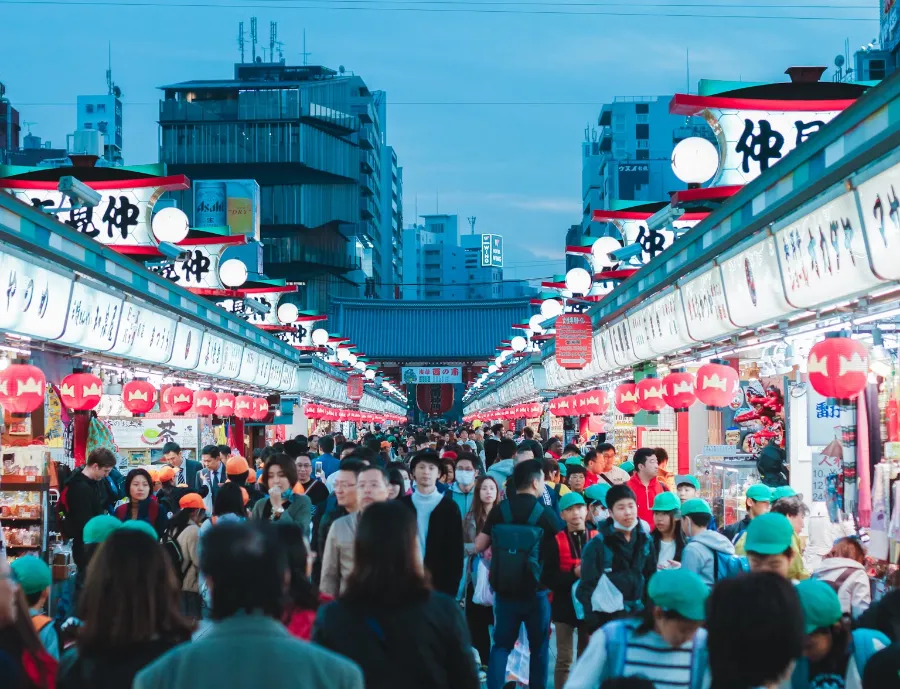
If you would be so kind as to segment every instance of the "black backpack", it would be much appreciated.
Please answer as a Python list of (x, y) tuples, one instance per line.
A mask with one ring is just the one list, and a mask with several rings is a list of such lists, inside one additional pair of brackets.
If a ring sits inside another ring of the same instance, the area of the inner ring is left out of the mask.
[(540, 558), (540, 549), (544, 531), (538, 524), (546, 506), (537, 501), (525, 525), (513, 523), (511, 508), (508, 499), (500, 503), (500, 514), (502, 522), (494, 525), (491, 534), (492, 557), (489, 580), (492, 588), (499, 595), (511, 598), (526, 598), (535, 594), (538, 590), (542, 569)]
[(167, 531), (163, 538), (162, 545), (167, 556), (178, 576), (180, 582), (183, 582), (186, 575), (186, 571), (184, 565), (184, 555), (180, 545), (176, 539), (181, 533), (173, 535)]

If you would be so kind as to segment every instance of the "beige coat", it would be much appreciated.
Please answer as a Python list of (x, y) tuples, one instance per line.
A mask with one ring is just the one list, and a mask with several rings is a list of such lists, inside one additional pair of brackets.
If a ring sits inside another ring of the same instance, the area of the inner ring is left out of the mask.
[(340, 518), (333, 523), (328, 534), (323, 554), (320, 592), (337, 598), (345, 590), (347, 578), (352, 570), (354, 563), (354, 551), (355, 539), (361, 513), (356, 512)]
[(182, 566), (186, 572), (183, 580), (182, 591), (187, 592), (198, 593), (198, 573), (199, 567), (198, 546), (200, 534), (200, 529), (195, 523), (189, 523), (178, 536), (177, 542), (181, 549), (184, 561)]

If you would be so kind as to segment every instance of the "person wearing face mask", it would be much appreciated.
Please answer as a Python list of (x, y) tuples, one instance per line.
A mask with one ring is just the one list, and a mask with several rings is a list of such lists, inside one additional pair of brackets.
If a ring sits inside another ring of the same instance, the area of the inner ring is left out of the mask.
[(455, 480), (450, 486), (450, 495), (459, 508), (462, 515), (467, 514), (471, 508), (473, 500), (475, 482), (477, 474), (476, 467), (476, 458), (472, 454), (462, 453), (456, 461), (455, 474)]
[(588, 507), (588, 522), (595, 528), (604, 522), (609, 517), (609, 513), (606, 507), (606, 496), (610, 489), (610, 484), (596, 484), (586, 489), (584, 493), (584, 497)]
[[(657, 559), (653, 542), (648, 532), (641, 528), (635, 494), (627, 485), (616, 485), (609, 488), (605, 499), (611, 516), (606, 521), (597, 525), (598, 533), (588, 544), (582, 554), (581, 580), (576, 588), (576, 596), (585, 609), (585, 628), (589, 634), (612, 620), (639, 612), (643, 609), (643, 600), (646, 583), (657, 568)], [(593, 593), (605, 575), (623, 596), (624, 608), (614, 612), (594, 611), (592, 603)]]

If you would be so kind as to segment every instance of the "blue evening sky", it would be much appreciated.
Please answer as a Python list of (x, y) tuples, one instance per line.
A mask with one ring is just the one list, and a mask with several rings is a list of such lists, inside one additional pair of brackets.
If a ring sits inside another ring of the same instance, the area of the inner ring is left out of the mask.
[[(124, 91), (124, 151), (126, 164), (157, 162), (157, 85), (192, 79), (230, 77), (237, 57), (237, 22), (258, 16), (261, 42), (268, 49), (269, 20), (277, 20), (288, 63), (302, 64), (302, 35), (305, 27), (310, 64), (341, 65), (363, 77), (371, 88), (388, 91), (388, 138), (405, 170), (404, 218), (435, 212), (438, 194), (440, 212), (459, 213), (463, 232), (469, 230), (464, 217), (477, 215), (477, 230), (505, 235), (507, 278), (535, 278), (562, 271), (565, 231), (581, 217), (581, 145), (586, 125), (596, 122), (600, 104), (620, 95), (663, 95), (686, 89), (685, 50), (689, 48), (693, 89), (699, 79), (783, 80), (784, 69), (793, 65), (831, 65), (848, 38), (852, 51), (878, 34), (878, 0), (768, 0), (750, 4), (735, 0), (523, 1), (377, 0), (122, 0), (1, 2), (4, 20), (0, 54), (0, 78), (23, 121), (35, 122), (31, 131), (60, 146), (75, 127), (75, 99), (78, 94), (104, 93), (108, 39), (112, 42), (114, 79)], [(726, 13), (767, 17), (762, 19), (720, 18)]]

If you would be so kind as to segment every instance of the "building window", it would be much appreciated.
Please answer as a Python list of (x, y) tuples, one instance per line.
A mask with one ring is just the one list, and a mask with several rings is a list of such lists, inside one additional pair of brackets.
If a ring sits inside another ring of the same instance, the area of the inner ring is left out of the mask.
[(649, 160), (649, 151), (645, 149), (643, 150), (636, 150), (636, 160)]
[(87, 104), (85, 109), (87, 113), (92, 113), (94, 112), (94, 108), (93, 104)]
[(649, 140), (647, 139), (638, 139), (636, 142), (636, 148), (639, 149), (648, 149), (649, 147)]
[(599, 126), (610, 126), (611, 124), (612, 113), (608, 110), (601, 112), (600, 117), (598, 123)]
[(636, 124), (636, 139), (649, 139), (649, 124)]
[(641, 123), (645, 124), (649, 122), (649, 115), (647, 114), (640, 114), (635, 117), (637, 118), (636, 119), (637, 123)]
[(93, 128), (93, 124), (90, 122), (86, 122), (84, 125), (84, 129), (85, 129), (89, 130)]
[(644, 114), (649, 114), (649, 104), (643, 103), (639, 103), (635, 105), (635, 113), (639, 115)]
[(626, 119), (623, 115), (619, 115), (614, 118), (614, 131), (617, 133), (624, 133), (626, 128)]
[(105, 113), (106, 111), (106, 105), (101, 103), (97, 105), (97, 112), (100, 113)]
[(885, 70), (885, 59), (874, 59), (869, 61), (868, 66), (870, 80), (881, 80), (885, 78), (886, 71)]

